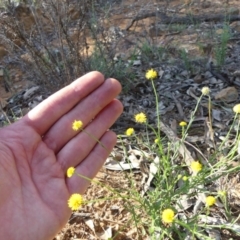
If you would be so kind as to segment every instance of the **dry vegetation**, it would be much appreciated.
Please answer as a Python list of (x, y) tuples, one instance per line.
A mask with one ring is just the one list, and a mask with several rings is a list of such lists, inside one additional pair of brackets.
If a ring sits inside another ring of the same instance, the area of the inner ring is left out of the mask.
[[(54, 240), (88, 239), (240, 239), (239, 206), (240, 197), (239, 160), (239, 119), (232, 109), (239, 102), (240, 70), (240, 9), (238, 0), (188, 1), (179, 0), (153, 1), (103, 1), (99, 0), (69, 1), (41, 0), (16, 3), (9, 1), (1, 1), (0, 34), (0, 59), (2, 67), (0, 76), (2, 109), (1, 124), (6, 121), (5, 114), (12, 121), (33, 106), (30, 103), (41, 96), (41, 100), (86, 72), (97, 69), (107, 76), (119, 79), (123, 86), (123, 93), (120, 97), (125, 107), (123, 115), (112, 128), (120, 135), (118, 143), (106, 164), (89, 188), (85, 196), (87, 203), (78, 211), (73, 213), (66, 227), (56, 236)], [(176, 216), (172, 225), (164, 223), (162, 217), (163, 210), (171, 208)], [(134, 115), (144, 111), (148, 120), (146, 125), (134, 122)], [(158, 76), (153, 82), (145, 79), (146, 70), (151, 68), (157, 70)], [(197, 160), (201, 163), (203, 169), (196, 174), (191, 167), (191, 163)], [(213, 196), (217, 202), (211, 207), (205, 206), (207, 196)], [(131, 127), (135, 130), (134, 136), (126, 136), (125, 130)], [(211, 90), (210, 95), (201, 93), (201, 89), (207, 85)], [(22, 91), (23, 86), (39, 86), (33, 90)], [(185, 121), (188, 126), (182, 127), (178, 126), (181, 121)], [(16, 112), (16, 106), (22, 110)]]

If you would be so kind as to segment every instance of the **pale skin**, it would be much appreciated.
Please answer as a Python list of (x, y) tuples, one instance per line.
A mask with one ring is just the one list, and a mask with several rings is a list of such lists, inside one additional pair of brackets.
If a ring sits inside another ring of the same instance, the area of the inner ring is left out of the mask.
[[(67, 169), (72, 166), (76, 168), (76, 173), (91, 179), (96, 175), (116, 143), (116, 136), (114, 132), (108, 130), (120, 115), (123, 109), (122, 104), (114, 98), (121, 92), (121, 86), (117, 80), (113, 79), (104, 80), (103, 74), (97, 72), (91, 72), (78, 79), (66, 87), (57, 92), (41, 103), (20, 120), (13, 124), (0, 130), (0, 233), (1, 239), (16, 240), (44, 240), (53, 239), (67, 222), (71, 214), (71, 210), (66, 203), (73, 192), (83, 194), (89, 185), (89, 181), (76, 175), (70, 178), (65, 177)], [(71, 128), (73, 120), (82, 120), (84, 131), (75, 131)], [(91, 138), (88, 134), (95, 136), (95, 138)], [(100, 145), (95, 139), (99, 139)]]

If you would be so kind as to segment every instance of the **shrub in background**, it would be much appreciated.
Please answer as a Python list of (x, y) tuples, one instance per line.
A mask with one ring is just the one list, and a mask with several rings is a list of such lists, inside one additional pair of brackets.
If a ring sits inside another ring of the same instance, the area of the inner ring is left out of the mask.
[[(9, 0), (1, 2), (3, 7), (0, 22), (0, 38), (1, 42), (8, 51), (8, 57), (4, 59), (6, 68), (12, 63), (17, 64), (23, 72), (27, 74), (28, 79), (55, 90), (60, 88), (87, 72), (93, 70), (97, 70), (101, 71), (108, 77), (113, 75), (120, 80), (124, 78), (126, 74), (123, 70), (124, 65), (121, 61), (116, 63), (112, 60), (115, 54), (116, 45), (103, 40), (107, 37), (107, 32), (100, 20), (105, 14), (102, 14), (107, 8), (100, 8), (101, 2), (92, 0), (76, 1), (65, 1), (49, 0), (35, 1), (31, 0), (18, 3)], [(92, 46), (88, 45), (90, 41)]]

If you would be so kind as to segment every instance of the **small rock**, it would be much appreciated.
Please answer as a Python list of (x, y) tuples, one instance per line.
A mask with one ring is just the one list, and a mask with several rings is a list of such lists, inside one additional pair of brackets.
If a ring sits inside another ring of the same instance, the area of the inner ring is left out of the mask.
[(206, 71), (204, 75), (206, 77), (204, 78), (209, 78), (213, 76), (211, 72), (210, 71)]
[(240, 70), (236, 70), (233, 74), (233, 76), (238, 77), (240, 77)]
[(34, 100), (32, 102), (31, 100), (28, 104), (28, 105), (30, 108), (31, 109), (32, 109), (38, 105), (40, 103), (38, 101)]
[(172, 77), (172, 75), (170, 74), (166, 74), (166, 76), (165, 74), (163, 78), (167, 80), (171, 79)]
[(214, 77), (212, 77), (209, 79), (209, 83), (212, 84), (216, 84), (218, 82), (216, 78)]
[(164, 74), (164, 71), (162, 70), (161, 69), (158, 73), (159, 78), (161, 79)]
[(195, 83), (201, 83), (205, 80), (203, 75), (201, 74), (197, 74), (199, 75), (196, 75), (193, 79)]
[(137, 60), (133, 61), (133, 66), (140, 66), (141, 64), (141, 60)]
[(142, 105), (145, 107), (151, 107), (152, 103), (150, 100), (146, 99), (145, 98), (142, 102)]
[(187, 77), (189, 74), (190, 73), (186, 70), (183, 71), (179, 74), (185, 77)]
[(233, 102), (237, 100), (238, 98), (238, 92), (236, 88), (234, 87), (228, 87), (224, 89), (223, 89), (215, 95), (215, 99), (218, 100), (224, 101), (228, 103), (229, 102)]
[(240, 86), (240, 76), (238, 77), (236, 77), (234, 82), (236, 85)]

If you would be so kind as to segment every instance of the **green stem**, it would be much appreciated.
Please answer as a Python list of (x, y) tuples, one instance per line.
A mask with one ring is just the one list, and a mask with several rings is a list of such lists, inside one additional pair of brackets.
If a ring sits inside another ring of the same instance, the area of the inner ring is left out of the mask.
[(160, 119), (159, 108), (158, 101), (158, 97), (155, 86), (153, 80), (151, 80), (151, 81), (153, 88), (155, 97), (156, 105), (157, 122), (158, 130), (158, 134), (160, 140)]

